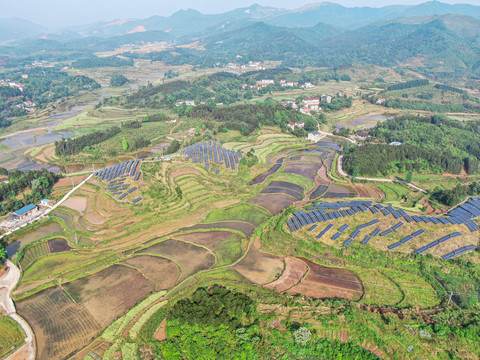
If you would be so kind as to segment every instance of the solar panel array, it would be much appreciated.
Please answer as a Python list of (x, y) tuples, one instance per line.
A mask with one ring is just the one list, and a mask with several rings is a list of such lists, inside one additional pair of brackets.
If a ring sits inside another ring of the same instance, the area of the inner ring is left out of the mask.
[[(457, 224), (463, 224), (473, 232), (478, 231), (479, 227), (472, 219), (476, 217), (480, 216), (480, 199), (476, 198), (472, 198), (471, 200), (448, 212), (446, 216), (437, 217), (421, 216), (410, 216), (402, 209), (397, 210), (390, 206), (384, 206), (381, 204), (374, 204), (370, 201), (343, 201), (335, 203), (319, 203), (307, 209), (307, 211), (300, 210), (293, 213), (293, 217), (286, 221), (291, 233), (310, 225), (355, 215), (356, 213), (369, 211), (374, 214), (382, 213), (386, 216), (392, 216), (397, 219), (405, 220), (408, 223), (427, 223), (437, 226)], [(377, 228), (363, 238), (360, 244), (367, 245), (374, 236), (387, 236), (406, 224), (401, 220), (392, 227), (382, 232), (380, 228)], [(360, 230), (381, 223), (381, 220), (376, 219), (367, 223), (357, 226), (347, 240), (343, 242), (343, 246), (348, 247), (360, 234)], [(438, 245), (443, 242), (462, 235), (461, 233), (457, 232), (441, 238), (415, 251), (415, 253), (419, 254)], [(405, 237), (395, 243), (387, 247), (390, 249), (394, 249), (425, 233), (425, 230), (420, 229)], [(338, 240), (350, 225), (344, 223), (331, 238), (333, 240)], [(317, 240), (321, 238), (334, 226), (330, 223), (325, 229), (316, 236)], [(457, 253), (453, 252), (445, 255), (448, 259), (462, 253), (462, 252)], [(309, 227), (308, 231), (312, 231), (316, 229), (316, 225)]]
[[(373, 205), (373, 201), (352, 201), (348, 202), (344, 201), (335, 203), (319, 203), (307, 209), (308, 212), (302, 211), (298, 211), (294, 213), (294, 217), (289, 223), (289, 227), (292, 232), (299, 230), (303, 227), (313, 223), (326, 221), (336, 219), (341, 217), (354, 216), (356, 213), (369, 211), (375, 214), (381, 213), (385, 216), (392, 216), (397, 219), (405, 220), (408, 223), (430, 223), (437, 226), (457, 224), (464, 224), (470, 231), (475, 232), (480, 229), (479, 225), (472, 221), (474, 216), (480, 216), (480, 198), (473, 198), (468, 202), (447, 213), (449, 216), (434, 217), (424, 216), (409, 216), (404, 210), (400, 209), (396, 210), (390, 206), (385, 207), (380, 204)], [(372, 222), (358, 226), (358, 230), (381, 222), (377, 219)], [(392, 233), (387, 231), (384, 236)], [(398, 228), (392, 229), (392, 232)], [(334, 210), (329, 212), (326, 210)]]
[(186, 161), (191, 160), (195, 163), (204, 163), (207, 170), (214, 172), (218, 175), (220, 171), (213, 165), (222, 165), (235, 171), (238, 166), (239, 160), (243, 157), (242, 153), (224, 148), (221, 143), (215, 140), (213, 141), (203, 142), (194, 144), (181, 151), (181, 155), (186, 156)]
[(480, 217), (480, 199), (477, 197), (472, 197), (470, 200), (462, 204), (451, 210), (447, 214), (451, 217), (446, 219), (453, 223), (452, 220), (453, 220), (458, 224), (465, 224), (470, 231), (474, 232), (478, 231), (479, 227), (480, 226), (471, 220)]
[(138, 181), (141, 174), (140, 172), (136, 172), (140, 160), (130, 160), (125, 162), (111, 166), (101, 170), (94, 173), (101, 181), (105, 181), (106, 183), (104, 190), (110, 191), (113, 196), (120, 195), (117, 199), (122, 200), (129, 194), (138, 189), (134, 187), (128, 190), (127, 190), (130, 186), (130, 184), (125, 184), (125, 180), (129, 177), (134, 177), (134, 181)]
[(462, 235), (461, 233), (457, 232), (450, 234), (442, 237), (421, 248), (414, 251), (414, 253), (420, 254), (434, 247), (438, 246), (438, 245), (447, 241), (451, 239)]
[(466, 252), (472, 250), (476, 250), (477, 248), (477, 246), (471, 245), (469, 245), (453, 251), (447, 254), (442, 256), (442, 259), (447, 260), (449, 260), (455, 257), (462, 255)]

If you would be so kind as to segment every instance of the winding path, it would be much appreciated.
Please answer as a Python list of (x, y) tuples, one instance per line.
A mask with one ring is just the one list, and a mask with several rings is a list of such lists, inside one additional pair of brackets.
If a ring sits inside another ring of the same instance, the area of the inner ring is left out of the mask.
[(7, 260), (8, 271), (0, 280), (0, 306), (5, 310), (6, 314), (20, 325), (26, 334), (25, 344), (13, 354), (6, 358), (6, 360), (21, 360), (25, 359), (30, 360), (35, 360), (36, 351), (36, 347), (34, 333), (30, 326), (21, 316), (17, 314), (15, 306), (10, 296), (11, 293), (17, 284), (20, 278), (21, 272), (11, 261)]

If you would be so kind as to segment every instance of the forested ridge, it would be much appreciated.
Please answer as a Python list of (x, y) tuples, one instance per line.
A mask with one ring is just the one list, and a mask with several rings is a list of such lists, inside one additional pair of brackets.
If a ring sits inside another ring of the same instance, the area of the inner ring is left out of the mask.
[(297, 323), (291, 323), (287, 321), (287, 328), (282, 331), (265, 325), (270, 316), (260, 316), (257, 311), (257, 303), (245, 294), (231, 290), (218, 285), (207, 288), (199, 288), (188, 298), (177, 302), (168, 311), (166, 328), (167, 340), (153, 343), (155, 353), (159, 358), (214, 359), (270, 359), (274, 358), (295, 359), (323, 358), (328, 359), (349, 359), (378, 360), (378, 356), (367, 350), (351, 342), (344, 343), (335, 340), (319, 338), (314, 331)]
[[(438, 115), (433, 117), (405, 116), (385, 121), (369, 132), (373, 136), (365, 146), (348, 147), (345, 149), (344, 164), (345, 170), (350, 174), (376, 176), (403, 173), (410, 171), (459, 174), (464, 168), (469, 175), (479, 172), (480, 148), (480, 123), (473, 121), (462, 122)], [(403, 143), (399, 146), (387, 145), (394, 141)]]
[(84, 147), (95, 145), (100, 143), (118, 134), (121, 130), (120, 128), (115, 126), (105, 131), (96, 131), (90, 134), (83, 135), (77, 138), (58, 141), (55, 142), (55, 154), (58, 156), (67, 156), (77, 154), (83, 151)]

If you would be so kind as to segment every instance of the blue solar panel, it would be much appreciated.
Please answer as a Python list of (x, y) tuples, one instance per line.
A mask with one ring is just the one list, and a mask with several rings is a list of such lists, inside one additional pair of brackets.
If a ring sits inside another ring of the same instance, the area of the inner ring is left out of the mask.
[(351, 238), (347, 239), (342, 245), (345, 247), (347, 247), (351, 245), (351, 243), (355, 240)]
[(318, 234), (316, 238), (319, 239), (332, 228), (333, 228), (333, 225), (331, 224), (329, 224), (323, 231)]
[(424, 231), (426, 230), (421, 229), (411, 234), (413, 237), (416, 237), (426, 232)]
[(361, 241), (361, 244), (366, 245), (368, 244), (372, 237), (368, 235)]
[(380, 233), (381, 229), (380, 228), (376, 228), (370, 235), (371, 237), (375, 237), (376, 236)]
[(369, 208), (370, 210), (373, 214), (377, 214), (379, 211), (376, 209), (378, 208), (372, 207)]
[(399, 242), (392, 244), (388, 246), (389, 249), (393, 249), (398, 247), (402, 245), (400, 242)]
[(314, 230), (316, 227), (317, 229), (317, 225), (314, 225), (308, 229), (308, 232), (310, 232)]
[(331, 239), (333, 240), (337, 240), (342, 234), (343, 233), (338, 232), (332, 236)]
[(349, 226), (348, 224), (345, 224), (341, 226), (338, 230), (340, 232), (342, 232), (346, 230)]

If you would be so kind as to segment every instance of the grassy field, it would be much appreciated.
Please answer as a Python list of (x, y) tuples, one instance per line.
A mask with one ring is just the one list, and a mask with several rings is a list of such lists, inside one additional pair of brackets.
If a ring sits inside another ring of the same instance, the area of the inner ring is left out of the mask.
[(0, 357), (3, 358), (12, 351), (11, 348), (15, 349), (22, 345), (24, 341), (25, 335), (23, 331), (20, 327), (15, 321), (8, 317), (0, 315)]

